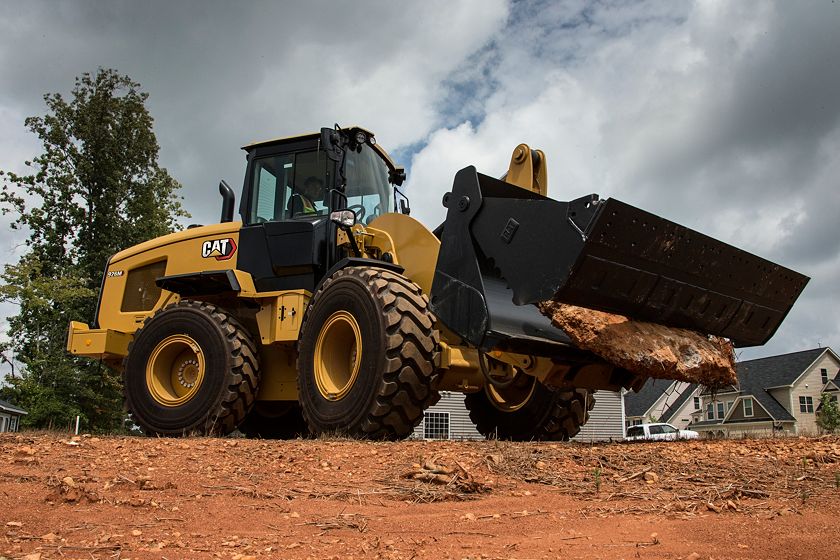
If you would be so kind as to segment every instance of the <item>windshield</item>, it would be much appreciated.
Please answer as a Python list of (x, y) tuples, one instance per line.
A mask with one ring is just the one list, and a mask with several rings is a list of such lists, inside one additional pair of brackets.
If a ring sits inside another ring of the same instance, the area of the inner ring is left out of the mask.
[(393, 203), (393, 190), (388, 180), (388, 168), (384, 160), (369, 145), (363, 144), (361, 152), (347, 150), (345, 165), (347, 207), (356, 211), (357, 217), (361, 222), (367, 224), (379, 215), (392, 211)]

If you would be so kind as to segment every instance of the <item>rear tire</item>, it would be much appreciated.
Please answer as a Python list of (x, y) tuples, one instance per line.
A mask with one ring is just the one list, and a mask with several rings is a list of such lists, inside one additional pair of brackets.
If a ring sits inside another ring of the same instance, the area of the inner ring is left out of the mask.
[(591, 391), (584, 389), (562, 390), (551, 391), (533, 377), (521, 374), (510, 389), (498, 389), (488, 384), (484, 390), (466, 395), (465, 402), (470, 418), (480, 433), (489, 439), (521, 441), (565, 441), (576, 435), (589, 418), (589, 413), (595, 402)]
[(299, 397), (304, 418), (313, 434), (343, 433), (353, 437), (377, 439), (400, 439), (408, 436), (423, 417), (423, 411), (439, 399), (434, 383), (439, 347), (439, 333), (434, 327), (434, 318), (428, 307), (428, 300), (417, 284), (394, 272), (369, 267), (348, 267), (337, 272), (324, 282), (313, 298), (304, 320), (299, 340), (298, 377)]
[(248, 332), (230, 315), (219, 307), (199, 301), (183, 300), (161, 310), (147, 320), (136, 333), (124, 362), (124, 393), (126, 406), (134, 421), (148, 435), (177, 436), (196, 433), (224, 435), (234, 430), (253, 406), (258, 387), (259, 366), (255, 344)]

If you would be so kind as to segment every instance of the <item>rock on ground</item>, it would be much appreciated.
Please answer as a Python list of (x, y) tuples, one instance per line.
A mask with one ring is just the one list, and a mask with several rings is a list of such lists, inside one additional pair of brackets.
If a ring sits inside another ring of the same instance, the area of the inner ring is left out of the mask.
[(622, 315), (613, 314), (553, 301), (546, 301), (538, 304), (540, 311), (552, 321), (553, 325), (563, 330), (577, 346), (590, 351), (609, 362), (642, 376), (685, 381), (715, 387), (737, 383), (733, 345), (723, 338), (708, 336), (687, 329), (673, 328), (653, 323), (634, 320)]

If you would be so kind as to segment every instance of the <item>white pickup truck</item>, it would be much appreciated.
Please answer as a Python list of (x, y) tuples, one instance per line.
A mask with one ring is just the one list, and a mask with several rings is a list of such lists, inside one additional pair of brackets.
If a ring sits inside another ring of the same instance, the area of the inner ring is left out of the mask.
[(628, 441), (659, 440), (666, 440), (671, 441), (679, 439), (698, 439), (699, 435), (698, 432), (689, 430), (682, 430), (666, 423), (649, 423), (647, 424), (640, 424), (627, 428), (625, 440)]

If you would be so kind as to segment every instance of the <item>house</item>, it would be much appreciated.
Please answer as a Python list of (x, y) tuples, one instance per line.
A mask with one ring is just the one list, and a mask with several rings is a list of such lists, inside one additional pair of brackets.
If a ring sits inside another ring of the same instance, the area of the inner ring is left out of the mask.
[(465, 395), (462, 393), (442, 391), (438, 403), (427, 409), (424, 414), (424, 418), (415, 429), (411, 437), (419, 439), (449, 439), (453, 440), (476, 439), (485, 439), (482, 435), (478, 432), (469, 417), (469, 413), (464, 403)]
[[(455, 440), (474, 439), (485, 439), (476, 429), (469, 417), (469, 413), (464, 403), (465, 395), (461, 393), (449, 392), (441, 392), (441, 400), (424, 412), (424, 418), (412, 433), (412, 438), (423, 439), (451, 439)], [(623, 438), (624, 417), (623, 402), (620, 393), (608, 391), (599, 391), (594, 394), (595, 404), (590, 413), (590, 419), (574, 440), (588, 442), (594, 441), (619, 440)]]
[(24, 410), (14, 406), (6, 401), (0, 400), (0, 432), (13, 432), (18, 431), (20, 417), (28, 413)]
[(596, 391), (593, 396), (596, 402), (590, 413), (589, 419), (578, 434), (572, 438), (573, 441), (586, 442), (622, 440), (624, 436), (624, 420), (625, 416), (624, 401), (621, 392), (607, 391)]
[(628, 392), (624, 395), (625, 417), (625, 427), (652, 422), (663, 422), (671, 424), (680, 429), (685, 429), (691, 421), (693, 412), (701, 410), (700, 385), (678, 381), (655, 379), (649, 379), (638, 392)]
[(818, 348), (798, 352), (741, 362), (737, 364), (738, 385), (726, 387), (713, 393), (705, 389), (702, 394), (702, 410), (694, 413), (691, 429), (710, 436), (727, 437), (746, 435), (782, 435), (815, 434), (819, 432), (816, 416), (822, 393), (837, 394), (840, 383), (840, 358), (831, 348)]

